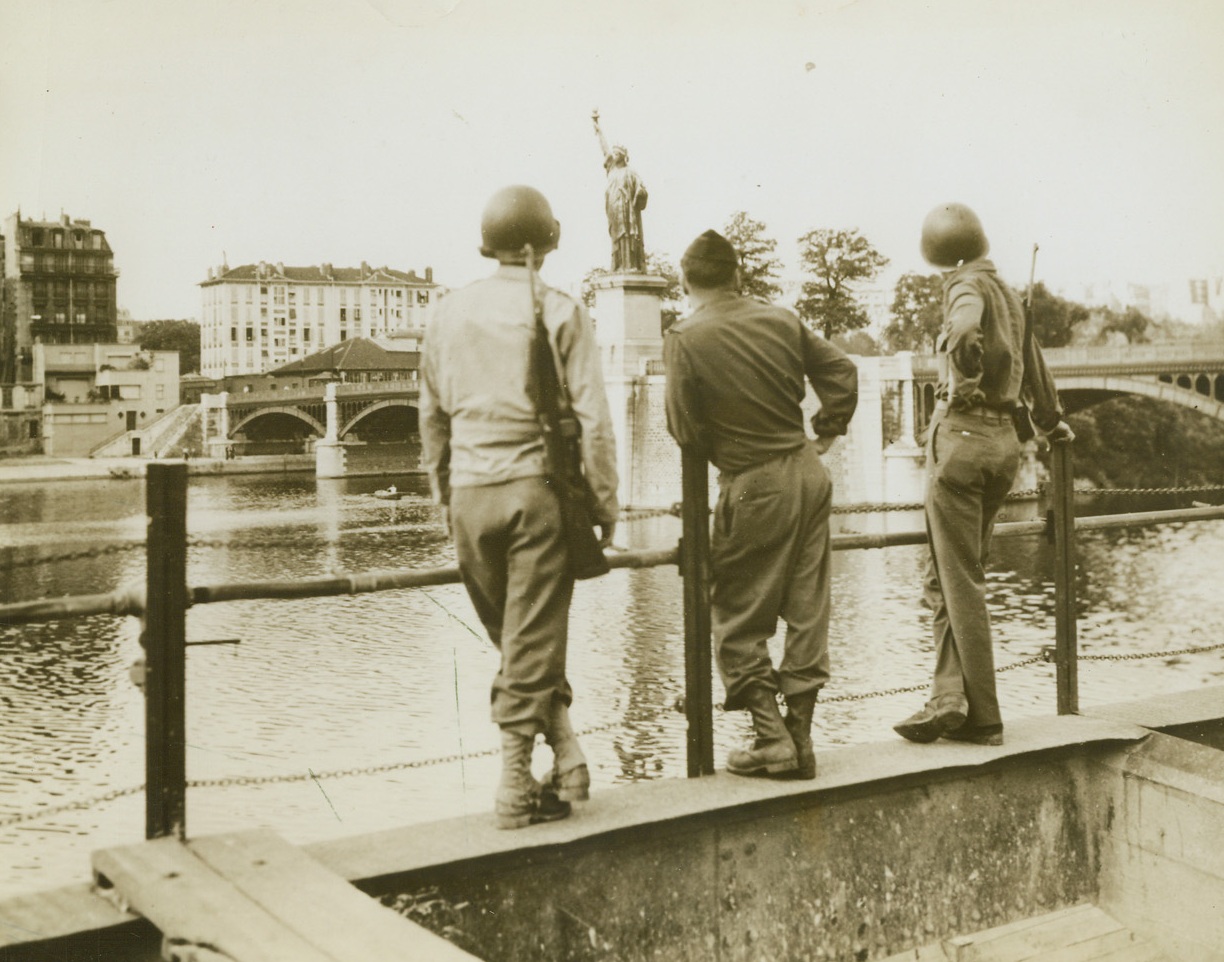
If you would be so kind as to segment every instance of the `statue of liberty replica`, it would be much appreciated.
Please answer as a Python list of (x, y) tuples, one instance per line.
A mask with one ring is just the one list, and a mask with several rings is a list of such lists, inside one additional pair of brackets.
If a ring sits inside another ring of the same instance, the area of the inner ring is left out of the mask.
[(604, 158), (604, 166), (607, 176), (605, 199), (609, 234), (612, 241), (612, 271), (646, 273), (646, 263), (641, 212), (646, 207), (648, 196), (646, 188), (636, 173), (628, 165), (629, 156), (626, 148), (620, 145), (609, 146), (600, 126), (598, 109), (591, 114)]

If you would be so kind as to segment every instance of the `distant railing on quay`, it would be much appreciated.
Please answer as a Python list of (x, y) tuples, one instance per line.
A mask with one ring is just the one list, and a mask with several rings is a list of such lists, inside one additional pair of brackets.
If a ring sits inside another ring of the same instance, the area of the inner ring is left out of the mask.
[[(185, 788), (204, 785), (186, 780), (185, 751), (186, 648), (203, 642), (186, 641), (186, 610), (197, 605), (261, 599), (298, 599), (448, 585), (461, 582), (457, 567), (341, 573), (326, 576), (189, 586), (186, 573), (187, 548), (209, 543), (189, 540), (186, 527), (186, 464), (172, 461), (149, 463), (146, 481), (149, 524), (146, 541), (58, 556), (64, 558), (95, 556), (147, 546), (146, 585), (107, 593), (0, 605), (0, 624), (11, 625), (94, 615), (142, 616), (141, 641), (146, 651), (146, 836), (185, 835)], [(681, 539), (675, 547), (609, 552), (609, 567), (626, 570), (676, 564), (683, 578), (687, 738), (688, 775), (713, 773), (712, 653), (709, 604), (710, 592), (708, 468), (704, 460), (687, 450), (682, 452)], [(1040, 655), (997, 669), (1003, 671), (1045, 661), (1055, 664), (1059, 713), (1078, 711), (1078, 660), (1127, 657), (1123, 656), (1078, 656), (1075, 619), (1074, 532), (1137, 527), (1161, 523), (1224, 519), (1224, 505), (1075, 518), (1070, 446), (1061, 442), (1051, 449), (1050, 507), (1043, 520), (998, 523), (996, 537), (1046, 537), (1054, 548), (1055, 644)], [(926, 530), (834, 535), (833, 550), (858, 550), (927, 543)], [(925, 689), (923, 684), (874, 692), (827, 697), (826, 702), (851, 701)], [(674, 509), (648, 509), (629, 516), (644, 517), (675, 513)], [(1197, 486), (1190, 489), (1127, 489), (1157, 491), (1224, 490), (1224, 486)], [(921, 509), (916, 505), (889, 506), (894, 510)], [(1039, 492), (1020, 492), (1018, 497), (1033, 497)]]

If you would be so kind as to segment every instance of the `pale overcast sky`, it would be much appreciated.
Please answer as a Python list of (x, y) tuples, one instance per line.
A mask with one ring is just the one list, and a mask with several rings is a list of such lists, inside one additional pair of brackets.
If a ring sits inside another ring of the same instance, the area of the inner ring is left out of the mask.
[(507, 183), (531, 183), (547, 193), (563, 226), (562, 247), (543, 272), (556, 287), (573, 287), (590, 266), (608, 264), (601, 157), (589, 115), (598, 106), (610, 141), (624, 144), (651, 194), (645, 221), (647, 247), (677, 260), (690, 238), (742, 208), (767, 225), (792, 271), (796, 237), (814, 227), (858, 227), (901, 270), (926, 270), (917, 253), (918, 228), (927, 210), (946, 199), (968, 202), (982, 215), (1002, 273), (1016, 284), (1026, 281), (1031, 244), (1041, 243), (1040, 276), (1058, 290), (1091, 280), (1174, 281), (1224, 270), (1224, 5), (1212, 0), (620, 0), (192, 0), (0, 0), (0, 215), (87, 217), (107, 232), (120, 272), (118, 301), (138, 318), (199, 316), (199, 283), (224, 254), (231, 266), (257, 261), (434, 268), (436, 280), (455, 287), (482, 275), (490, 266), (477, 255), (479, 213), (489, 193)]

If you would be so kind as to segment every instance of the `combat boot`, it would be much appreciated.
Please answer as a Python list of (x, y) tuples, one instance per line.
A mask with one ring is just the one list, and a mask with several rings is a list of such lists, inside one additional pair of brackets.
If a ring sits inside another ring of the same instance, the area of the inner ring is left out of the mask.
[(796, 769), (798, 764), (795, 744), (780, 713), (774, 693), (764, 686), (755, 685), (745, 692), (744, 701), (752, 717), (755, 739), (751, 748), (732, 750), (727, 756), (727, 770), (734, 774), (746, 776), (781, 776)]
[(786, 774), (789, 778), (802, 779), (813, 779), (816, 775), (816, 763), (811, 735), (811, 728), (815, 705), (818, 698), (819, 688), (807, 692), (786, 696), (785, 700), (787, 708), (784, 722), (796, 748), (797, 760), (797, 768)]
[(588, 764), (569, 719), (568, 705), (555, 699), (550, 713), (548, 729), (544, 735), (554, 754), (554, 765), (549, 785), (562, 802), (584, 801), (589, 798), (590, 778)]
[(552, 791), (543, 789), (531, 774), (531, 761), (534, 737), (503, 729), (501, 733), (502, 751), (502, 775), (495, 797), (495, 812), (497, 827), (501, 829), (515, 829), (534, 824), (562, 819), (570, 815), (571, 807), (568, 802), (560, 801)]

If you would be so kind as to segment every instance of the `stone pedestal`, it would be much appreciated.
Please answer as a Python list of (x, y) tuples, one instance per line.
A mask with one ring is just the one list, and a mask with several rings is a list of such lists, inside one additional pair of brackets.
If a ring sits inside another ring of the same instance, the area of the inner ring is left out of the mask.
[(634, 376), (644, 373), (643, 361), (662, 358), (662, 331), (661, 304), (667, 285), (666, 279), (656, 275), (629, 273), (619, 273), (602, 276), (594, 283), (595, 299), (593, 313), (596, 323), (596, 334), (601, 353), (605, 375), (617, 374)]
[[(643, 505), (649, 485), (642, 450), (649, 426), (638, 422), (643, 413), (642, 392), (652, 361), (662, 361), (662, 324), (661, 305), (667, 281), (656, 275), (620, 273), (603, 276), (596, 281), (593, 315), (616, 442), (620, 501), (624, 506)], [(679, 476), (679, 456), (676, 452), (677, 491)]]

